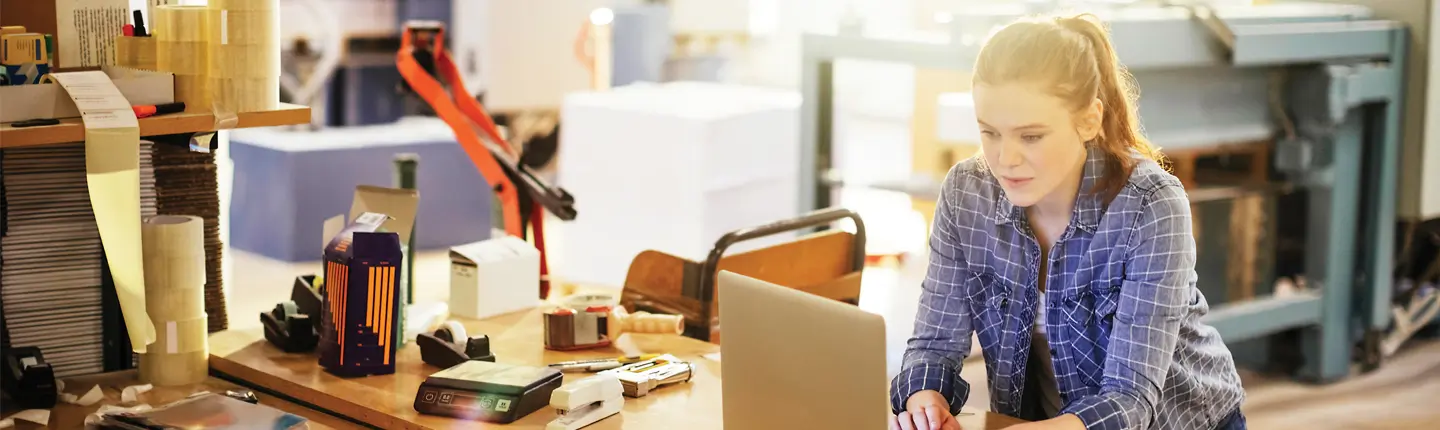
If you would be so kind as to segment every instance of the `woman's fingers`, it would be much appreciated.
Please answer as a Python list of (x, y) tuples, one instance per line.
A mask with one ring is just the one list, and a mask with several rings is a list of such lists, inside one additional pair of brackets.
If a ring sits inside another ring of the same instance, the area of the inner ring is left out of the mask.
[(897, 415), (897, 420), (898, 424), (902, 430), (920, 430), (916, 428), (912, 418), (910, 412), (906, 411)]

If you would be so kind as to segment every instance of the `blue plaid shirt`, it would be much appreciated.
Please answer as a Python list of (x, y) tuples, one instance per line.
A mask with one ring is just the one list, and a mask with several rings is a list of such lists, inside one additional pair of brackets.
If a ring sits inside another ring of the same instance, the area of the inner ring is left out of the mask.
[[(1089, 429), (1212, 429), (1237, 410), (1245, 397), (1231, 354), (1214, 329), (1199, 322), (1209, 305), (1196, 286), (1196, 254), (1189, 203), (1179, 180), (1148, 159), (1137, 166), (1123, 189), (1107, 207), (1098, 195), (1082, 193), (1077, 199), (1071, 221), (1052, 249), (1044, 309), (1044, 321), (1063, 411), (1077, 415)], [(898, 413), (913, 392), (935, 389), (948, 400), (952, 413), (959, 411), (969, 395), (970, 385), (959, 377), (963, 359), (970, 350), (972, 333), (977, 334), (987, 367), (993, 411), (1019, 417), (1032, 329), (1036, 322), (1040, 249), (1022, 210), (1009, 202), (997, 182), (977, 158), (962, 162), (950, 170), (938, 202), (930, 240), (931, 256), (912, 336), (908, 341), (902, 370), (891, 383), (891, 407)], [(1092, 151), (1085, 163), (1081, 191), (1090, 190), (1105, 169), (1100, 151)]]

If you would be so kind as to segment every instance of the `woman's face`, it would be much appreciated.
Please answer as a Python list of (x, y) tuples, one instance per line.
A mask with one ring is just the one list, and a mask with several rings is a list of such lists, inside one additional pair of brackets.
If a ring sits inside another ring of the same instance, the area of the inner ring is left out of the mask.
[(1099, 101), (1078, 118), (1081, 125), (1077, 126), (1076, 116), (1060, 98), (1029, 84), (1006, 84), (994, 86), (979, 84), (972, 89), (982, 140), (982, 150), (990, 171), (1001, 185), (1011, 203), (1021, 207), (1029, 207), (1058, 193), (1075, 194), (1086, 157), (1085, 141), (1093, 138), (1098, 129)]

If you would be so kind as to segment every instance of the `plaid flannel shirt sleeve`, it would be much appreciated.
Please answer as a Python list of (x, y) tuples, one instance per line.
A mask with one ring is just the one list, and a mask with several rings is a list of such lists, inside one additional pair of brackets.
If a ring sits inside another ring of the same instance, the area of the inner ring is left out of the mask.
[(1183, 189), (1176, 183), (1159, 187), (1143, 200), (1144, 211), (1138, 219), (1131, 241), (1132, 247), (1126, 267), (1108, 348), (1101, 393), (1069, 403), (1064, 412), (1076, 414), (1088, 429), (1147, 429), (1153, 423), (1168, 370), (1174, 358), (1182, 316), (1186, 307), (1194, 300), (1196, 250), (1192, 230), (1189, 201)]
[(966, 268), (961, 249), (959, 227), (956, 217), (957, 206), (953, 193), (962, 192), (956, 188), (956, 172), (952, 171), (937, 203), (930, 241), (930, 259), (920, 298), (912, 337), (908, 340), (901, 371), (891, 382), (891, 411), (898, 413), (905, 410), (906, 401), (914, 393), (925, 390), (937, 390), (947, 401), (953, 414), (958, 412), (968, 397), (970, 385), (960, 377), (962, 361), (971, 349), (972, 323), (967, 295), (964, 287), (971, 274)]

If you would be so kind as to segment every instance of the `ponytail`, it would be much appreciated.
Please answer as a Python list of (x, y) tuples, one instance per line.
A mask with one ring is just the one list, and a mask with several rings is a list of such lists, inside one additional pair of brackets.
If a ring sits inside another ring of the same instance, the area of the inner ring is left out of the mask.
[(1093, 14), (1082, 14), (1077, 16), (1046, 19), (1027, 19), (1007, 26), (992, 36), (982, 49), (975, 68), (974, 81), (996, 84), (1006, 81), (1023, 80), (1047, 83), (1078, 112), (1097, 99), (1103, 104), (1100, 132), (1089, 144), (1105, 153), (1105, 172), (1090, 192), (1102, 193), (1107, 201), (1120, 192), (1137, 162), (1135, 155), (1163, 163), (1163, 155), (1142, 135), (1136, 111), (1137, 90), (1132, 77), (1118, 59), (1104, 24)]

